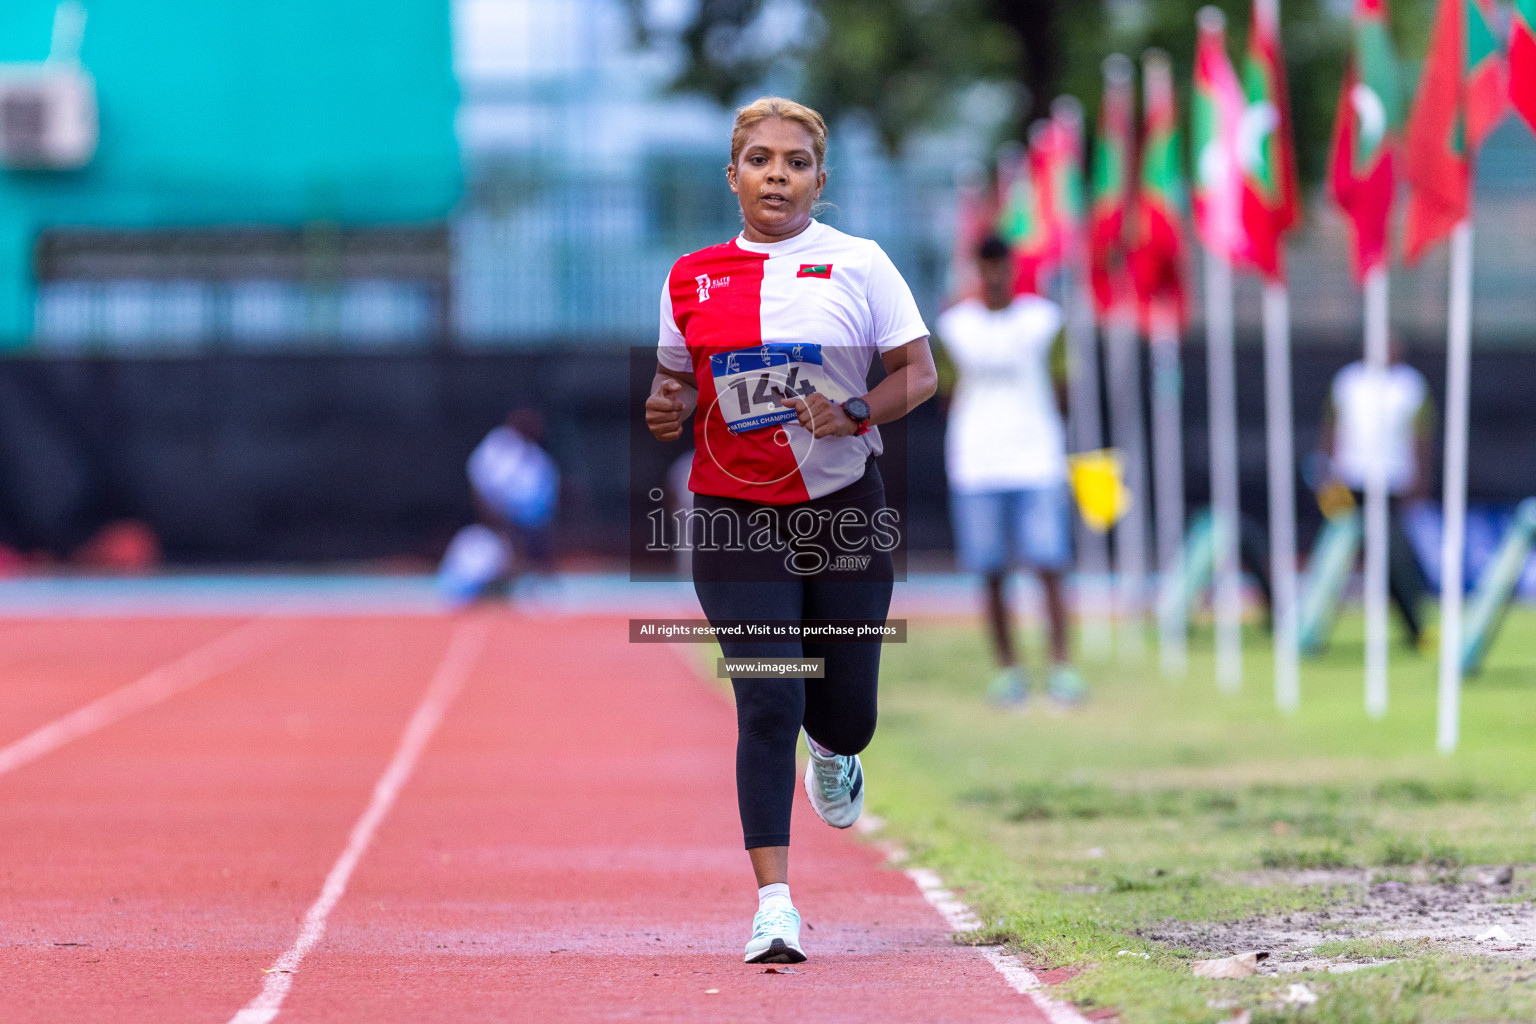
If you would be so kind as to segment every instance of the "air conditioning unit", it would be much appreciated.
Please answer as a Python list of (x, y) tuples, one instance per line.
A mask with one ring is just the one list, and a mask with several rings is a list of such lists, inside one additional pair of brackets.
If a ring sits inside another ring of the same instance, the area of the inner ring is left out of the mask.
[(84, 167), (94, 157), (98, 140), (98, 116), (94, 80), (76, 65), (48, 64), (0, 64), (0, 168), (23, 170), (70, 170)]

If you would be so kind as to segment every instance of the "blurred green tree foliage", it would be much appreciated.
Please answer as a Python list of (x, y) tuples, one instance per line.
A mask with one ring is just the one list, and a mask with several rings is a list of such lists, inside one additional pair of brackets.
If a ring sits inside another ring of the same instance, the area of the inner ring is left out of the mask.
[[(1100, 61), (1113, 51), (1136, 55), (1150, 45), (1170, 53), (1186, 112), (1198, 8), (1211, 2), (1227, 11), (1232, 59), (1241, 68), (1250, 0), (700, 0), (676, 35), (685, 63), (673, 87), (732, 104), (763, 84), (793, 83), (797, 96), (831, 118), (855, 111), (869, 118), (890, 151), (896, 153), (915, 132), (956, 118), (960, 98), (977, 83), (1008, 83), (1015, 87), (991, 94), (1015, 99), (1001, 119), (1001, 138), (1023, 139), (1028, 125), (1062, 92), (1082, 98), (1092, 118), (1100, 94)], [(1283, 0), (1282, 25), (1303, 180), (1315, 185), (1322, 176), (1348, 41), (1349, 0)], [(1418, 58), (1426, 45), (1433, 0), (1398, 0), (1393, 11), (1402, 54)], [(627, 0), (641, 36), (648, 34), (648, 0)]]
[[(953, 114), (956, 97), (966, 86), (982, 81), (1029, 82), (1029, 68), (1042, 64), (1027, 52), (1023, 39), (1053, 40), (1056, 32), (1048, 30), (1061, 0), (1036, 0), (1007, 6), (1044, 12), (1043, 29), (1026, 35), (996, 18), (993, 0), (808, 0), (803, 4), (778, 0), (699, 0), (694, 15), (678, 35), (686, 63), (674, 85), (678, 89), (706, 94), (724, 105), (740, 101), (746, 91), (768, 82), (781, 87), (792, 82), (797, 97), (832, 118), (855, 110), (868, 117), (889, 149), (895, 152), (916, 128), (937, 123)], [(643, 29), (647, 0), (627, 0)], [(1047, 57), (1043, 64), (1051, 73), (1040, 77), (1047, 95), (1057, 70)]]

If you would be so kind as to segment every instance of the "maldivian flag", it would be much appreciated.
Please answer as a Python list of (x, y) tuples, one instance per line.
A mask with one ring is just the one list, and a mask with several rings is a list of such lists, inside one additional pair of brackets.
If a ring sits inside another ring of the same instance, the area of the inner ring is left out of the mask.
[(1070, 258), (1078, 247), (1084, 219), (1083, 133), (1081, 103), (1073, 97), (1059, 97), (1052, 105), (1052, 120), (1056, 158), (1053, 169), (1053, 192), (1058, 228), (1063, 233), (1064, 258)]
[(1129, 169), (1132, 147), (1133, 90), (1131, 61), (1122, 55), (1113, 55), (1105, 61), (1105, 85), (1101, 103), (1092, 174), (1092, 197), (1089, 212), (1090, 273), (1095, 309), (1101, 320), (1123, 304), (1135, 299), (1126, 263), (1125, 224), (1130, 195)]
[(995, 218), (995, 207), (985, 188), (977, 180), (962, 180), (958, 188), (956, 236), (951, 268), (951, 298), (956, 301), (977, 295), (980, 289), (976, 261), (976, 251), (983, 239), (992, 232)]
[(1064, 237), (1057, 191), (1057, 141), (1050, 120), (1035, 122), (1030, 131), (1030, 173), (1035, 192), (1037, 214), (1040, 219), (1040, 230), (1035, 237), (1025, 242), (1019, 254), (1020, 259), (1032, 262), (1040, 283), (1048, 283), (1051, 276), (1061, 266), (1064, 250)]
[(1242, 91), (1226, 49), (1225, 16), (1219, 8), (1205, 7), (1198, 14), (1199, 33), (1195, 58), (1192, 122), (1192, 154), (1194, 173), (1193, 206), (1196, 232), (1205, 248), (1229, 261), (1235, 261), (1246, 248), (1241, 217), (1241, 171), (1237, 157), (1238, 130), (1244, 106)]
[(1054, 103), (1051, 118), (1037, 122), (1031, 129), (1032, 172), (1036, 190), (1038, 208), (1044, 225), (1043, 251), (1039, 254), (1042, 272), (1048, 273), (1080, 256), (1083, 206), (1081, 107), (1075, 99), (1063, 96)]
[(1407, 258), (1413, 263), (1471, 213), (1472, 157), (1502, 116), (1507, 95), (1503, 62), (1494, 28), (1492, 0), (1441, 0), (1427, 57), (1407, 131), (1407, 176), (1410, 188), (1407, 224)]
[(1160, 307), (1173, 313), (1180, 326), (1186, 321), (1187, 311), (1184, 278), (1184, 251), (1182, 221), (1185, 206), (1176, 103), (1171, 69), (1167, 54), (1153, 49), (1143, 57), (1145, 118), (1141, 160), (1141, 176), (1135, 204), (1130, 262), (1144, 325), (1150, 326), (1152, 312)]
[(1026, 149), (1012, 165), (1000, 167), (999, 189), (1001, 204), (996, 223), (996, 232), (1012, 249), (1015, 270), (1014, 291), (1019, 294), (1037, 293), (1047, 245), (1047, 234), (1033, 175), (1031, 154)]
[(1041, 274), (1048, 277), (1062, 262), (1066, 248), (1068, 235), (1060, 191), (1059, 144), (1054, 123), (1048, 119), (1035, 122), (1030, 131), (1030, 150), (1031, 174), (1035, 189), (1037, 210), (1041, 219), (1042, 229), (1038, 242), (1039, 248), (1032, 255), (1036, 258)]
[(1510, 97), (1514, 107), (1532, 129), (1536, 131), (1536, 0), (1515, 0), (1509, 48)]
[(1244, 260), (1271, 280), (1284, 279), (1283, 237), (1298, 221), (1300, 203), (1286, 77), (1279, 33), (1278, 0), (1254, 0), (1243, 79), (1246, 104), (1239, 129), (1238, 146), (1243, 172), (1242, 216), (1247, 242)]
[(1356, 0), (1352, 46), (1339, 101), (1334, 130), (1329, 175), (1329, 190), (1353, 225), (1355, 242), (1354, 263), (1357, 277), (1362, 280), (1372, 270), (1383, 265), (1387, 257), (1387, 237), (1395, 190), (1394, 152), (1401, 126), (1402, 100), (1397, 60), (1389, 32), (1386, 0)]

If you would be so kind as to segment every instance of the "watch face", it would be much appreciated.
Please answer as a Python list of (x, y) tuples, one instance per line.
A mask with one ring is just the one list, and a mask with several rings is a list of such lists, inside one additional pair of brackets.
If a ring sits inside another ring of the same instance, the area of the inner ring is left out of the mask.
[(870, 408), (862, 398), (853, 398), (844, 403), (844, 410), (851, 418), (861, 422), (869, 420), (870, 415)]

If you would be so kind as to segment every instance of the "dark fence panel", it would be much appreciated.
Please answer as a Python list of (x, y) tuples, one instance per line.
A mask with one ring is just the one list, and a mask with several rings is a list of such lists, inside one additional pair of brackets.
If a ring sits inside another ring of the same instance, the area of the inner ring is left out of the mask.
[(580, 548), (622, 550), (626, 467), (625, 358), (611, 352), (577, 357), (535, 354), (479, 356), (439, 353), (384, 355), (221, 356), (187, 359), (0, 361), (0, 542), (65, 554), (110, 518), (141, 517), (159, 533), (169, 559), (183, 562), (319, 561), (412, 555), (434, 557), (472, 513), (462, 465), (474, 444), (514, 406), (534, 405), (547, 411), (547, 442), (564, 469), (570, 542)]
[[(531, 404), (545, 413), (547, 445), (564, 472), (561, 542), (565, 551), (620, 557), (628, 550), (630, 495), (657, 485), (681, 446), (633, 444), (634, 452), (656, 452), (629, 466), (642, 394), (626, 347), (471, 354), (452, 350), (390, 354), (216, 355), (191, 359), (13, 359), (0, 361), (0, 543), (65, 555), (108, 520), (142, 518), (157, 531), (171, 560), (182, 563), (305, 562), (435, 555), (472, 513), (462, 465), (473, 445), (513, 407)], [(1512, 501), (1536, 492), (1536, 353), (1505, 350), (1474, 356), (1470, 488), (1474, 500)], [(881, 468), (889, 481), (905, 483), (913, 551), (943, 549), (948, 543), (940, 402), (919, 409), (904, 432), (893, 431)], [(1244, 346), (1238, 354), (1243, 500), (1246, 511), (1263, 520), (1265, 503), (1262, 358), (1256, 347)], [(1311, 450), (1330, 378), (1351, 357), (1347, 348), (1331, 345), (1297, 349), (1294, 364), (1298, 454)], [(1203, 352), (1185, 349), (1185, 453), (1189, 500), (1203, 504), (1208, 493)], [(1424, 371), (1443, 408), (1443, 358), (1431, 349), (1416, 349), (1409, 358)], [(1316, 510), (1303, 499), (1303, 540), (1316, 528)]]

